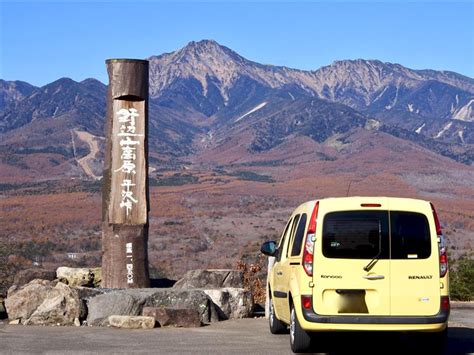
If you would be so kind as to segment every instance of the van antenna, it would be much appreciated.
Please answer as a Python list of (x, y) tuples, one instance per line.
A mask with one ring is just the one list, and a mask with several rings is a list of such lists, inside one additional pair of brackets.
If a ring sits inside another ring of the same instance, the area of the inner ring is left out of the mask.
[(354, 181), (352, 180), (350, 180), (347, 191), (346, 196), (347, 198), (349, 195), (349, 194), (352, 182)]

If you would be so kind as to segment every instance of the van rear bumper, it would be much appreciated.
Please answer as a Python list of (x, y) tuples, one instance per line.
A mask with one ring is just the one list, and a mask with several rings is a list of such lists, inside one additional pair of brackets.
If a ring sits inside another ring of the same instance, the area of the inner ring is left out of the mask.
[(313, 309), (304, 309), (302, 306), (302, 311), (304, 319), (309, 322), (314, 323), (350, 324), (386, 324), (390, 325), (401, 324), (439, 324), (447, 322), (449, 317), (449, 310), (442, 310), (437, 314), (433, 316), (358, 316), (338, 315), (330, 316), (316, 314)]

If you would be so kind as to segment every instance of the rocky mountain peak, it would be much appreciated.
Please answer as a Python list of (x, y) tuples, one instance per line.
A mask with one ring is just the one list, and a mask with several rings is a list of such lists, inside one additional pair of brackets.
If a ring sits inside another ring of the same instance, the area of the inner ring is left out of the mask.
[(4, 109), (9, 105), (15, 105), (33, 92), (36, 88), (36, 87), (28, 83), (21, 81), (7, 81), (0, 79), (0, 111)]
[[(105, 111), (105, 86), (96, 80), (89, 80), (82, 83), (77, 82), (67, 77), (63, 77), (53, 82), (34, 90), (30, 95), (23, 99), (18, 107), (10, 107), (0, 114), (0, 132), (17, 128), (31, 122), (40, 120), (68, 118), (80, 120), (89, 120), (92, 127), (99, 127), (102, 123), (102, 118)], [(62, 127), (58, 123), (56, 127)]]
[(354, 60), (348, 60), (336, 61), (330, 65), (323, 67), (316, 71), (316, 75), (320, 81), (331, 87), (336, 85), (336, 80), (339, 85), (344, 84), (353, 86), (369, 92), (376, 92), (388, 83), (404, 81), (406, 86), (413, 86), (415, 81), (421, 80), (423, 78), (415, 72), (398, 64), (384, 63), (378, 60), (371, 60), (358, 59)]
[(158, 97), (164, 89), (170, 86), (178, 79), (195, 79), (200, 83), (204, 96), (207, 96), (208, 80), (212, 78), (217, 84), (222, 96), (226, 97), (226, 90), (231, 84), (246, 62), (246, 60), (235, 52), (213, 40), (203, 40), (198, 42), (191, 42), (181, 49), (171, 53), (150, 57), (150, 92), (152, 97)]

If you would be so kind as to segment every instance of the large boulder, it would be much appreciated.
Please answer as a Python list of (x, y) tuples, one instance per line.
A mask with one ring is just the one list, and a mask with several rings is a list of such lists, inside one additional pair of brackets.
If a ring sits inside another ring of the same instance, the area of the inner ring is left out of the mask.
[(38, 279), (51, 281), (55, 280), (56, 276), (56, 272), (53, 270), (48, 270), (40, 268), (31, 268), (22, 270), (16, 273), (12, 284), (19, 287), (27, 284), (34, 279)]
[(250, 292), (242, 288), (224, 288), (222, 289), (207, 289), (203, 290), (210, 298), (217, 308), (217, 309), (220, 320), (246, 318), (251, 316), (253, 308), (252, 296)]
[(199, 313), (199, 317), (202, 323), (208, 323), (220, 320), (215, 306), (211, 300), (203, 290), (193, 289), (183, 289), (178, 290), (171, 288), (167, 289), (157, 289), (146, 301), (145, 306), (150, 307), (159, 307), (180, 308), (184, 307), (195, 310)]
[(10, 321), (17, 321), (22, 324), (29, 325), (74, 325), (78, 319), (85, 317), (85, 309), (83, 303), (80, 299), (77, 291), (67, 285), (60, 283), (37, 279), (32, 281), (25, 285), (20, 287), (13, 286), (8, 292), (8, 296), (5, 301), (5, 305)]
[(154, 307), (143, 307), (143, 316), (149, 316), (154, 318), (158, 322), (161, 327), (165, 327), (169, 326), (176, 327), (200, 327), (202, 324), (200, 320), (200, 316), (198, 311), (194, 309), (182, 308)]
[(77, 268), (63, 267), (59, 267), (56, 271), (56, 276), (59, 281), (64, 283), (70, 286), (78, 286), (93, 287), (100, 284), (100, 268)]
[(219, 320), (215, 306), (203, 290), (177, 290), (169, 288), (167, 289), (136, 289), (106, 290), (105, 293), (91, 298), (88, 302), (88, 307), (87, 324), (92, 325), (104, 326), (108, 325), (108, 317), (112, 315), (129, 315), (136, 316), (141, 315), (144, 307), (160, 307), (179, 308), (186, 307), (194, 310), (199, 314), (199, 318), (202, 323), (206, 323)]
[(87, 305), (88, 310), (87, 321), (88, 325), (103, 326), (109, 325), (108, 320), (109, 316), (114, 315), (119, 315), (136, 316), (141, 315), (143, 307), (147, 298), (152, 294), (153, 290), (149, 289), (128, 289), (126, 290), (110, 290), (100, 295), (90, 298)]
[(242, 271), (227, 269), (210, 269), (208, 270), (198, 269), (188, 271), (184, 276), (174, 284), (173, 288), (183, 289), (200, 288), (204, 288), (208, 289), (215, 288), (243, 288), (244, 276)]
[(112, 315), (108, 317), (108, 322), (112, 327), (128, 329), (150, 329), (154, 328), (155, 324), (155, 318), (146, 316), (130, 316), (116, 315)]

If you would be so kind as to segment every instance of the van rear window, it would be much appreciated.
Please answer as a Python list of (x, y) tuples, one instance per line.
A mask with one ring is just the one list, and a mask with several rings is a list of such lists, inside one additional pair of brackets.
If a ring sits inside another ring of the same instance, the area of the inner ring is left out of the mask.
[(429, 226), (427, 218), (424, 214), (409, 212), (400, 212), (395, 211), (390, 212), (391, 236), (391, 255), (392, 259), (423, 259), (428, 258), (431, 254), (431, 247)]
[(324, 257), (335, 258), (368, 259), (377, 257), (382, 258), (388, 258), (388, 213), (381, 211), (350, 211), (348, 212), (340, 212), (328, 213), (325, 217), (323, 223), (323, 232), (322, 249)]

